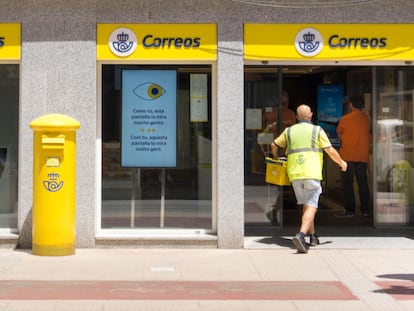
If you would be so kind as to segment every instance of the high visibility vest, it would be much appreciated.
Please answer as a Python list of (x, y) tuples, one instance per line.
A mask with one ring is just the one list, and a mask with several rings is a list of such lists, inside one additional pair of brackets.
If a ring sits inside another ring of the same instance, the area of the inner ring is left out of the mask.
[(301, 122), (286, 129), (285, 133), (287, 142), (286, 153), (288, 157), (288, 175), (291, 181), (298, 179), (313, 179), (322, 180), (323, 154), (323, 150), (320, 146), (319, 141), (319, 136), (322, 128), (307, 122)]

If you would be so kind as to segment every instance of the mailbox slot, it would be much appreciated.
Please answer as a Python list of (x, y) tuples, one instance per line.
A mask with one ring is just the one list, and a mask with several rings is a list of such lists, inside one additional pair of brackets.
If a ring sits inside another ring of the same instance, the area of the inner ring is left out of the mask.
[(56, 137), (50, 137), (46, 135), (42, 135), (41, 143), (42, 145), (42, 149), (64, 149), (65, 140), (65, 136), (64, 135), (60, 135)]

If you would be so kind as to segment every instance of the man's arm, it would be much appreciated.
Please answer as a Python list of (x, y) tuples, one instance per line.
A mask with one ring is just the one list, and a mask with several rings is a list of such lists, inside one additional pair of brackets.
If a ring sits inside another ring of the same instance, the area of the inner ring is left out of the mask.
[(278, 158), (279, 156), (278, 152), (279, 148), (285, 148), (286, 144), (286, 138), (285, 134), (286, 128), (272, 143), (271, 145), (271, 149), (273, 157), (274, 158)]
[(274, 159), (278, 158), (278, 149), (279, 147), (274, 143), (276, 142), (272, 142), (271, 147), (272, 154)]
[[(345, 172), (347, 169), (347, 164), (340, 156), (336, 149), (331, 146), (324, 149), (324, 150), (333, 161), (338, 164), (343, 172)], [(272, 151), (273, 153), (273, 148)]]

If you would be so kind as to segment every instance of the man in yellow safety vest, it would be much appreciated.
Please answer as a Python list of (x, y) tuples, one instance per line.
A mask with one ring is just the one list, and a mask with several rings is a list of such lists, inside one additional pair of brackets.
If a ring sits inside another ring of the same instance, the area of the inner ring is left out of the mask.
[(302, 219), (299, 234), (298, 232), (292, 240), (294, 245), (300, 253), (307, 253), (308, 249), (308, 245), (305, 241), (305, 235), (309, 232), (311, 245), (319, 244), (319, 240), (315, 233), (315, 228), (314, 221), (318, 206), (319, 197), (322, 190), (321, 186), (323, 163), (323, 151), (325, 151), (332, 160), (339, 165), (342, 171), (346, 171), (347, 167), (347, 163), (342, 159), (337, 151), (332, 146), (324, 130), (319, 126), (315, 125), (311, 122), (313, 113), (308, 105), (300, 105), (297, 109), (297, 118), (299, 122), (292, 126), (287, 128), (276, 138), (272, 144), (272, 153), (275, 158), (278, 156), (278, 148), (285, 148), (288, 159), (288, 166), (287, 170), (296, 198), (298, 204), (303, 205)]

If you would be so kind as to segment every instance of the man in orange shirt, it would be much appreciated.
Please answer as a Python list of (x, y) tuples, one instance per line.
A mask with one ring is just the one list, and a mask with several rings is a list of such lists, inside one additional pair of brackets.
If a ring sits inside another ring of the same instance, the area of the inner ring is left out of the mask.
[[(290, 126), (296, 123), (296, 115), (293, 110), (289, 108), (289, 96), (287, 92), (283, 90), (282, 95), (282, 124), (281, 131)], [(263, 117), (263, 123), (265, 127), (264, 132), (272, 132), (276, 138), (279, 134), (277, 130), (278, 114), (278, 108), (273, 106), (272, 111), (264, 112)]]
[(353, 183), (355, 177), (358, 187), (360, 202), (361, 216), (369, 216), (370, 208), (370, 192), (368, 184), (367, 171), (369, 157), (370, 135), (370, 124), (369, 117), (362, 110), (364, 107), (364, 101), (362, 95), (352, 95), (349, 99), (348, 103), (350, 112), (342, 117), (338, 124), (337, 131), (341, 146), (339, 152), (342, 158), (348, 163), (348, 167), (347, 171), (341, 173), (344, 196), (345, 211), (335, 215), (339, 217), (351, 217), (355, 216), (355, 197)]

